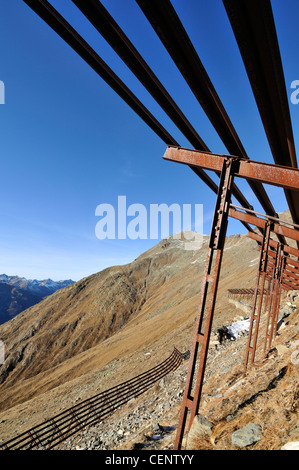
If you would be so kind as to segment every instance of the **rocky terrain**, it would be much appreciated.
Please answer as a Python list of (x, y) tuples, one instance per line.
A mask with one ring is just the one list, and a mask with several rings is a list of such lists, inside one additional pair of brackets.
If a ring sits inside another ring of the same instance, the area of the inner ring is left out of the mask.
[[(85, 399), (125, 381), (155, 366), (168, 357), (175, 346), (181, 351), (190, 350), (208, 241), (208, 237), (204, 237), (203, 247), (195, 251), (185, 250), (182, 241), (175, 239), (164, 240), (128, 265), (112, 267), (61, 289), (0, 327), (0, 338), (6, 346), (6, 361), (0, 368), (0, 440), (4, 441)], [(200, 412), (204, 418), (192, 432), (185, 444), (187, 448), (238, 449), (239, 435), (232, 441), (233, 433), (250, 425), (244, 432), (260, 438), (244, 447), (251, 448), (279, 449), (290, 440), (296, 440), (298, 425), (298, 365), (296, 361), (298, 334), (298, 298), (296, 292), (292, 297), (283, 295), (281, 317), (279, 335), (267, 357), (258, 357), (258, 368), (251, 368), (243, 379), (245, 347), (247, 339), (246, 320), (250, 311), (250, 299), (245, 303), (228, 297), (228, 288), (255, 287), (259, 253), (255, 242), (242, 235), (234, 235), (227, 238), (225, 247), (203, 395)], [(178, 370), (166, 377), (145, 394), (132, 401), (101, 423), (83, 431), (60, 446), (65, 449), (172, 449), (188, 364), (186, 360)], [(231, 324), (236, 321), (244, 322), (244, 332), (235, 337), (231, 335)], [(261, 352), (266, 319), (262, 318), (259, 348)]]
[[(299, 299), (299, 292), (291, 292), (286, 300), (279, 334), (269, 353), (265, 356), (260, 355), (258, 366), (248, 368), (247, 375), (243, 377), (245, 347), (247, 340), (247, 333), (243, 332), (236, 338), (226, 338), (221, 343), (215, 339), (210, 349), (200, 415), (196, 418), (187, 438), (184, 442), (184, 450), (213, 450), (262, 449), (267, 450), (294, 449), (299, 447), (299, 321), (298, 317)], [(188, 363), (186, 360), (178, 370), (165, 377), (154, 387), (136, 400), (132, 400), (108, 419), (95, 426), (89, 427), (60, 446), (61, 449), (92, 450), (169, 450), (173, 449)], [(219, 337), (219, 332), (215, 329), (213, 338)]]

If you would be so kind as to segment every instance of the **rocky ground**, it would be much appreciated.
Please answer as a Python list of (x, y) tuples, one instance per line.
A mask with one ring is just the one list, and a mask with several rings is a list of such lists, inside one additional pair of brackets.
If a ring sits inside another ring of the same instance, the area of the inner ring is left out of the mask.
[[(198, 307), (203, 269), (206, 257), (207, 240), (205, 236), (202, 249), (193, 253), (183, 249), (177, 240), (163, 241), (127, 266), (110, 268), (55, 293), (40, 304), (25, 311), (9, 322), (0, 326), (0, 336), (6, 347), (6, 361), (0, 369), (0, 443), (12, 438), (82, 401), (127, 380), (157, 365), (170, 355), (174, 346), (181, 351), (187, 351), (191, 346), (195, 316)], [(229, 297), (228, 290), (234, 286), (247, 288), (255, 285), (258, 256), (256, 243), (244, 236), (235, 235), (227, 238), (224, 251), (222, 271), (218, 292), (200, 412), (204, 418), (197, 423), (199, 430), (193, 429), (184, 445), (188, 448), (239, 449), (240, 435), (231, 440), (234, 433), (245, 428), (255, 441), (244, 448), (279, 449), (289, 441), (295, 440), (298, 427), (298, 363), (296, 357), (298, 334), (298, 295), (290, 293), (282, 302), (279, 334), (269, 354), (264, 357), (262, 353), (266, 319), (262, 316), (258, 346), (257, 365), (243, 377), (245, 351), (247, 340), (246, 333), (235, 339), (230, 337), (232, 322), (243, 321), (246, 327), (252, 299)], [(158, 383), (146, 393), (117, 411), (111, 417), (62, 443), (60, 449), (172, 449), (174, 442), (188, 365), (186, 360), (180, 368)]]
[[(245, 347), (247, 342), (247, 333), (243, 333), (236, 339), (224, 338), (221, 345), (218, 340), (219, 336), (215, 330), (211, 344), (200, 410), (201, 415), (195, 420), (187, 439), (183, 442), (186, 449), (267, 449), (296, 448), (299, 444), (299, 385), (298, 381), (299, 363), (299, 320), (298, 316), (299, 296), (296, 292), (292, 298), (290, 293), (281, 312), (280, 330), (271, 350), (266, 356), (259, 355), (256, 367), (249, 367), (247, 374), (243, 377)], [(62, 444), (60, 449), (77, 450), (129, 450), (133, 449), (160, 450), (169, 450), (173, 449), (188, 363), (184, 361), (180, 368), (163, 379), (150, 390), (136, 400), (132, 400), (108, 419), (83, 431)]]

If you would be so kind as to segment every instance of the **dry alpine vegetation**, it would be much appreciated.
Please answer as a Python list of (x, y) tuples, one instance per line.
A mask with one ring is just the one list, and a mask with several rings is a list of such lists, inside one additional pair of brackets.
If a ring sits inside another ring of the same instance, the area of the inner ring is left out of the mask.
[[(182, 351), (190, 349), (208, 240), (205, 235), (202, 248), (196, 252), (183, 250), (183, 241), (171, 239), (164, 240), (128, 265), (112, 267), (82, 280), (59, 291), (0, 326), (0, 337), (6, 346), (6, 361), (0, 368), (0, 441), (5, 441), (33, 426), (83, 400), (128, 379), (156, 365), (169, 356), (175, 346)], [(187, 449), (279, 449), (289, 442), (299, 441), (299, 423), (298, 418), (299, 390), (298, 379), (299, 319), (298, 315), (299, 297), (295, 291), (283, 296), (282, 306), (285, 315), (276, 340), (267, 357), (263, 355), (263, 334), (266, 319), (262, 318), (257, 368), (250, 368), (246, 377), (242, 377), (247, 336), (243, 335), (234, 341), (227, 339), (220, 344), (217, 340), (218, 329), (248, 315), (248, 307), (228, 298), (227, 289), (235, 287), (254, 287), (256, 278), (259, 253), (255, 242), (242, 235), (234, 235), (227, 238), (224, 254), (205, 383), (200, 411), (202, 416), (194, 424), (185, 445)], [(103, 422), (89, 428), (60, 445), (60, 449), (172, 449), (188, 363), (186, 360), (180, 367), (139, 398), (130, 402)]]

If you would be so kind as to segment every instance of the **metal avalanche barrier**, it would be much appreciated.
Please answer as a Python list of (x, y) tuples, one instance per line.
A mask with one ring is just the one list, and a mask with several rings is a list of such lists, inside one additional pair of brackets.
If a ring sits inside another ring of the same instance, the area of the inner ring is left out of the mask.
[(60, 443), (89, 425), (99, 423), (130, 400), (137, 397), (146, 391), (156, 382), (179, 367), (185, 355), (174, 347), (172, 354), (159, 365), (125, 382), (85, 400), (24, 432), (18, 436), (0, 444), (2, 450), (52, 449)]

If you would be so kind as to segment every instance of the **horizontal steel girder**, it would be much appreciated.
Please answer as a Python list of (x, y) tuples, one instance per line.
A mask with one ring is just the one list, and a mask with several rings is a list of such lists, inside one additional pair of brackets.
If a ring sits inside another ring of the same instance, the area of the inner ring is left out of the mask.
[[(229, 216), (238, 220), (246, 222), (260, 228), (265, 228), (267, 220), (258, 217), (250, 214), (246, 214), (242, 212), (232, 208), (230, 208), (229, 212)], [(299, 231), (279, 224), (280, 223), (273, 223), (272, 231), (273, 233), (283, 235), (294, 240), (299, 241)]]
[[(299, 258), (299, 250), (295, 248), (291, 247), (287, 245), (285, 245), (284, 244), (283, 249), (284, 252), (290, 254), (288, 255), (293, 255)], [(247, 236), (252, 239), (257, 241), (258, 243), (262, 243), (262, 241), (263, 237), (260, 235), (254, 232), (248, 232)], [(278, 242), (274, 240), (270, 239), (269, 242), (269, 246), (275, 249), (277, 248)], [(290, 260), (289, 263), (294, 262), (293, 260)], [(299, 267), (299, 262), (298, 265)]]
[[(284, 188), (288, 188), (299, 192), (299, 169), (295, 169), (290, 167), (286, 167), (273, 164), (263, 163), (251, 160), (243, 160), (236, 157), (238, 160), (238, 165), (235, 171), (235, 176), (249, 180), (259, 181), (268, 184)], [(163, 158), (167, 160), (209, 170), (217, 171), (221, 170), (224, 158), (232, 158), (231, 156), (209, 153), (172, 146), (168, 146)]]

